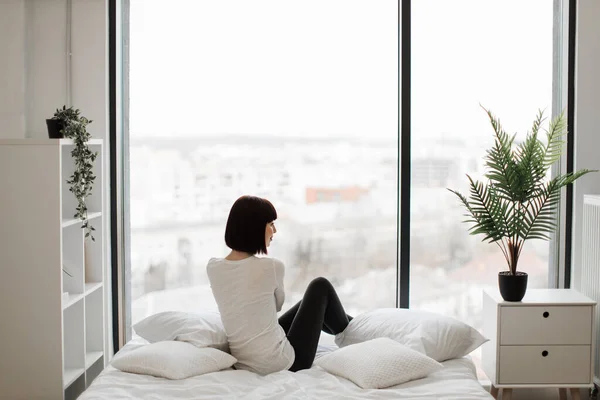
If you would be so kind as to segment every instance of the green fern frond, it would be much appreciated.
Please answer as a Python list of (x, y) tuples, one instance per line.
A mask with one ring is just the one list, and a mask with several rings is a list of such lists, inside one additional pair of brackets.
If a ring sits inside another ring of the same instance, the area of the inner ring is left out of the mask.
[(514, 190), (516, 186), (516, 181), (518, 181), (518, 173), (516, 170), (516, 166), (511, 149), (514, 142), (515, 136), (510, 137), (504, 130), (501, 125), (500, 120), (495, 117), (492, 112), (484, 108), (487, 114), (495, 134), (495, 138), (493, 146), (487, 151), (486, 162), (485, 164), (489, 171), (485, 176), (493, 183), (499, 195), (509, 200), (514, 199), (516, 195)]
[(546, 176), (547, 169), (544, 165), (544, 147), (538, 139), (538, 134), (539, 128), (544, 120), (542, 111), (540, 110), (533, 124), (532, 131), (526, 137), (525, 141), (519, 145), (515, 153), (518, 167), (520, 183), (520, 187), (518, 200), (522, 203), (529, 199)]
[(562, 139), (566, 134), (566, 122), (564, 118), (564, 112), (563, 112), (550, 122), (549, 130), (546, 132), (547, 142), (544, 151), (544, 165), (547, 169), (556, 162), (560, 160), (562, 154), (564, 143)]

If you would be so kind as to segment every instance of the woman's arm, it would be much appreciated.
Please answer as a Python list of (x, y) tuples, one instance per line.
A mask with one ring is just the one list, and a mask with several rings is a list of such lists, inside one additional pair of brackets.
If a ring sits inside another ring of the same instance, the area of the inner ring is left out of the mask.
[(273, 259), (274, 265), (276, 287), (274, 293), (275, 297), (276, 307), (277, 312), (281, 311), (283, 305), (285, 300), (284, 282), (285, 269), (284, 265), (281, 261)]

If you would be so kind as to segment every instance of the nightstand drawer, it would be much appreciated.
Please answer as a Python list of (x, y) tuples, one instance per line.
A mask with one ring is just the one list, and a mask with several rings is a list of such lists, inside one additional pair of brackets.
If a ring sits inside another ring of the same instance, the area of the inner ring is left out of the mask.
[(542, 344), (553, 345), (591, 345), (592, 306), (512, 306), (500, 308), (500, 345), (538, 345)]
[(591, 346), (500, 346), (499, 353), (499, 363), (498, 384), (589, 384), (591, 380), (590, 366), (591, 352)]

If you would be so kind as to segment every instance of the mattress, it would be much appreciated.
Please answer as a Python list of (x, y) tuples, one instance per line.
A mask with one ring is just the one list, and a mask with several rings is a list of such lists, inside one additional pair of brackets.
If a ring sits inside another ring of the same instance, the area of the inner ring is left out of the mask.
[[(362, 389), (348, 380), (333, 375), (316, 366), (295, 373), (284, 371), (263, 376), (247, 371), (230, 369), (181, 380), (171, 380), (144, 375), (139, 375), (122, 372), (109, 365), (79, 398), (79, 400), (96, 400), (165, 399), (179, 400), (232, 399), (372, 399), (378, 400), (391, 399), (414, 399), (477, 400), (494, 398), (480, 385), (476, 377), (475, 366), (469, 357), (442, 362), (445, 368), (424, 378), (388, 388), (372, 390)], [(335, 350), (335, 346), (320, 344), (317, 357)], [(130, 351), (145, 344), (139, 343), (128, 343), (120, 352)]]

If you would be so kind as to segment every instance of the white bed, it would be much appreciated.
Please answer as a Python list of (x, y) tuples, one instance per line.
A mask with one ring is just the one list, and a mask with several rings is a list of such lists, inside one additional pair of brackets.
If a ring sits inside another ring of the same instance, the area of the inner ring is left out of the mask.
[[(476, 377), (475, 367), (470, 358), (465, 357), (442, 362), (445, 368), (424, 378), (385, 389), (368, 390), (362, 389), (348, 380), (334, 376), (317, 367), (295, 373), (284, 371), (264, 376), (257, 375), (251, 372), (231, 369), (180, 380), (171, 380), (144, 375), (131, 374), (122, 372), (109, 365), (79, 398), (81, 400), (180, 399), (190, 400), (223, 399), (372, 399), (380, 400), (389, 399), (420, 399), (471, 400), (492, 399), (491, 395), (481, 386)], [(319, 345), (318, 357), (337, 347), (328, 345)], [(128, 344), (120, 351), (125, 353), (145, 344), (137, 343)]]

